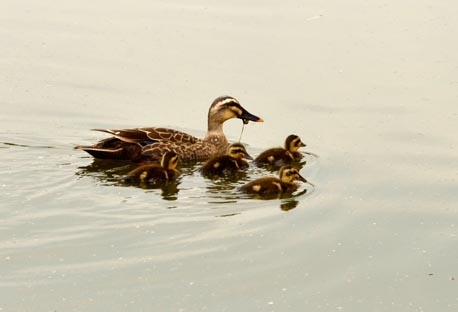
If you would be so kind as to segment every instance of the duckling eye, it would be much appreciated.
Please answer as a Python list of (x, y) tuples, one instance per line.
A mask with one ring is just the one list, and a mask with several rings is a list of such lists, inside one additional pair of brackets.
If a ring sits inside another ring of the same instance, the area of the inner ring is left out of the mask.
[(289, 171), (285, 174), (288, 176), (296, 175), (299, 173), (297, 171), (293, 170)]

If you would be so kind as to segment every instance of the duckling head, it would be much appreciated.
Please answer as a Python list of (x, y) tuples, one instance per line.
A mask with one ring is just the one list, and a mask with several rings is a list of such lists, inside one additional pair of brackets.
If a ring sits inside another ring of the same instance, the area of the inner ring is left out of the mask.
[(239, 143), (234, 143), (230, 145), (229, 144), (227, 151), (227, 155), (228, 155), (236, 159), (247, 159), (251, 160), (253, 159), (247, 152), (243, 144)]
[(300, 181), (306, 183), (307, 183), (307, 180), (303, 177), (300, 174), (298, 169), (289, 165), (281, 167), (279, 172), (280, 180), (283, 182), (289, 183), (293, 183), (295, 181)]
[(288, 151), (293, 152), (297, 152), (300, 147), (305, 147), (306, 145), (301, 140), (299, 136), (295, 135), (290, 135), (286, 138), (285, 143), (285, 149)]
[(175, 170), (176, 167), (178, 163), (178, 156), (175, 152), (171, 151), (168, 151), (162, 155), (161, 162), (161, 167), (163, 167), (165, 169), (171, 170)]
[(254, 115), (250, 113), (245, 109), (241, 106), (237, 99), (229, 96), (222, 96), (215, 99), (210, 107), (208, 115), (208, 122), (209, 130), (214, 128), (220, 125), (227, 120), (233, 118), (237, 118), (242, 119), (245, 124), (250, 121), (257, 122), (263, 122), (263, 119)]

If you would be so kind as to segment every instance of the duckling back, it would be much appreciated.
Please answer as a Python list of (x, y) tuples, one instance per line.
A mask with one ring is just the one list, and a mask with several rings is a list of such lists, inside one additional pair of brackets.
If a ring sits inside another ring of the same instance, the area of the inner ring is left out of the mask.
[(296, 160), (297, 156), (288, 151), (283, 148), (272, 148), (263, 152), (254, 159), (254, 162), (259, 165), (266, 165), (281, 166), (285, 164), (288, 164)]
[(277, 148), (272, 148), (262, 152), (259, 156), (255, 158), (254, 162), (259, 165), (264, 165), (283, 166), (302, 159), (303, 155), (298, 151), (299, 148), (305, 146), (305, 145), (297, 135), (289, 135), (285, 141), (284, 148), (279, 147)]
[(239, 143), (233, 143), (227, 147), (227, 155), (218, 156), (211, 159), (204, 164), (201, 169), (201, 174), (205, 176), (221, 176), (234, 174), (240, 170), (246, 169), (249, 165), (245, 159), (252, 159), (250, 155), (247, 152), (243, 144)]
[(301, 176), (298, 169), (290, 165), (280, 167), (279, 174), (279, 178), (273, 177), (267, 177), (258, 179), (250, 182), (246, 184), (239, 188), (240, 191), (251, 194), (257, 194), (261, 196), (265, 196), (279, 194), (291, 193), (298, 189), (299, 186), (293, 181), (300, 181), (305, 183), (308, 181), (303, 177)]
[(175, 179), (180, 173), (175, 169), (178, 163), (178, 155), (174, 152), (169, 151), (162, 155), (161, 162), (160, 164), (155, 163), (155, 164), (144, 165), (137, 168), (129, 172), (125, 178), (124, 177), (124, 182), (132, 182), (149, 183), (153, 184), (162, 183)]
[(242, 159), (236, 159), (228, 155), (223, 155), (211, 159), (204, 164), (200, 170), (201, 174), (205, 176), (221, 176), (233, 174), (240, 170), (246, 169), (248, 167), (248, 163)]
[(151, 183), (149, 184), (164, 183), (170, 179), (167, 169), (162, 168), (159, 164), (151, 164), (149, 165), (143, 165), (131, 171), (124, 177), (123, 181), (130, 183)]
[(283, 182), (279, 179), (275, 177), (264, 177), (266, 178), (261, 178), (247, 183), (239, 188), (239, 191), (249, 194), (257, 194), (261, 196), (266, 196), (278, 194), (291, 193), (298, 189), (298, 185), (294, 183)]

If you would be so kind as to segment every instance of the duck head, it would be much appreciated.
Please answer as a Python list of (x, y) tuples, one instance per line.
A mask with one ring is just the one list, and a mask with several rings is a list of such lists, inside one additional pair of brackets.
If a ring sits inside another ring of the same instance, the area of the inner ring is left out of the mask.
[(229, 145), (227, 151), (227, 155), (228, 155), (236, 159), (247, 159), (251, 160), (253, 159), (247, 152), (243, 144), (239, 143), (234, 143)]
[(295, 181), (300, 181), (306, 183), (307, 183), (307, 180), (303, 177), (300, 174), (298, 169), (292, 166), (287, 165), (289, 166), (284, 166), (280, 168), (279, 175), (280, 180), (283, 182), (289, 183), (293, 183)]
[(299, 136), (295, 135), (290, 135), (286, 138), (285, 143), (285, 149), (288, 151), (293, 152), (297, 152), (300, 147), (305, 147), (306, 145), (301, 140)]
[(223, 123), (227, 120), (233, 118), (237, 118), (242, 119), (246, 125), (249, 121), (258, 122), (263, 122), (263, 119), (250, 113), (244, 108), (240, 104), (237, 99), (230, 96), (222, 96), (215, 99), (210, 107), (209, 111), (208, 116), (209, 129), (213, 128), (217, 125), (221, 125)]
[(178, 156), (175, 152), (169, 151), (168, 151), (162, 155), (161, 162), (161, 167), (168, 170), (175, 170), (177, 166), (178, 162)]

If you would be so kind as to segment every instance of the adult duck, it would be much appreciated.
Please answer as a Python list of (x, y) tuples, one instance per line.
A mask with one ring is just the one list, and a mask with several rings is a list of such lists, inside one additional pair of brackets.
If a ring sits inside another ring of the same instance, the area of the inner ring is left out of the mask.
[(78, 146), (74, 148), (84, 150), (96, 158), (105, 159), (131, 160), (136, 161), (143, 159), (150, 160), (159, 160), (164, 153), (168, 151), (172, 151), (176, 153), (181, 161), (207, 160), (212, 157), (225, 154), (228, 143), (223, 131), (223, 125), (225, 121), (234, 118), (242, 119), (246, 125), (249, 121), (258, 122), (263, 122), (263, 119), (252, 114), (242, 107), (237, 99), (230, 96), (222, 96), (215, 99), (209, 108), (208, 117), (208, 127), (206, 136), (202, 139), (193, 136), (183, 132), (171, 129), (157, 127), (126, 129), (115, 130), (111, 129), (94, 129), (94, 130), (108, 133), (114, 136), (103, 140), (92, 146)]

